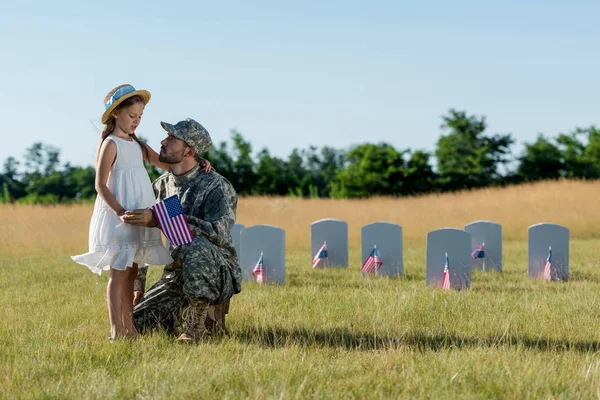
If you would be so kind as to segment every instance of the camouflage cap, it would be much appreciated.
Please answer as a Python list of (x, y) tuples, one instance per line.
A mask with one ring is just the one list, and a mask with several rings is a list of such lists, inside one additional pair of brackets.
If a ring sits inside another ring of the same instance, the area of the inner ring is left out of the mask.
[(198, 122), (190, 118), (186, 118), (185, 120), (178, 122), (174, 125), (165, 122), (161, 122), (161, 126), (169, 133), (178, 138), (186, 142), (190, 146), (196, 148), (196, 158), (198, 161), (202, 158), (212, 145), (212, 140), (207, 130)]

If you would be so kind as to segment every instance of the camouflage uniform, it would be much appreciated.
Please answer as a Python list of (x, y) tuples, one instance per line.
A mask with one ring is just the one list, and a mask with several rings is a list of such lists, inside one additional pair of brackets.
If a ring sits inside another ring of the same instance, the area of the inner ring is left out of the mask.
[[(168, 247), (175, 262), (165, 266), (162, 277), (142, 297), (140, 302), (134, 309), (134, 322), (140, 333), (160, 327), (171, 333), (175, 332), (185, 306), (192, 307), (191, 314), (197, 329), (203, 330), (220, 323), (224, 325), (224, 315), (228, 310), (229, 298), (241, 291), (241, 272), (230, 233), (236, 219), (237, 195), (230, 182), (216, 172), (201, 172), (201, 166), (197, 165), (185, 174), (177, 176), (169, 172), (162, 175), (153, 184), (157, 200), (163, 200), (175, 194), (179, 196), (184, 213), (193, 233), (194, 242), (176, 247)], [(197, 157), (201, 157), (211, 145), (210, 137), (204, 128), (194, 120), (187, 120), (174, 125), (162, 123), (163, 127), (171, 134), (182, 139), (197, 150)], [(134, 290), (143, 292), (145, 288), (147, 267), (141, 267), (134, 285)]]

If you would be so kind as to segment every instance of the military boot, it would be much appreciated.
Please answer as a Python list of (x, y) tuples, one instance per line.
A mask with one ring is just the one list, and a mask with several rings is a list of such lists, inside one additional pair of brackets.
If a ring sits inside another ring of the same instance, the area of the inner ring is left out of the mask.
[(217, 304), (209, 306), (209, 310), (208, 315), (206, 322), (206, 328), (212, 335), (216, 335), (227, 334), (228, 332), (225, 326), (225, 316), (223, 304)]
[(208, 304), (201, 302), (189, 303), (191, 304), (182, 311), (183, 331), (177, 340), (181, 342), (198, 342), (209, 333), (206, 329), (206, 322), (209, 309)]

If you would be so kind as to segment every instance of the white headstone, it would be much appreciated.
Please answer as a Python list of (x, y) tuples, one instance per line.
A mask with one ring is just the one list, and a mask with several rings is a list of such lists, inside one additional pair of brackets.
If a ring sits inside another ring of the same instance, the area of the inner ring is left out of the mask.
[(235, 224), (231, 231), (232, 241), (237, 254), (238, 260), (239, 261), (241, 257), (240, 240), (241, 242), (241, 232), (245, 227), (244, 225), (239, 223), (235, 223)]
[(471, 265), (471, 234), (463, 230), (455, 228), (445, 228), (432, 231), (427, 234), (426, 265), (426, 286), (433, 286), (442, 287), (446, 253), (448, 254), (450, 277), (450, 284), (452, 289), (466, 289), (470, 288), (472, 266)]
[(327, 259), (321, 261), (317, 267), (326, 266), (348, 266), (348, 226), (346, 222), (338, 219), (328, 218), (313, 222), (311, 225), (311, 265), (313, 260), (325, 242), (326, 243), (327, 253)]
[(385, 222), (376, 222), (365, 225), (361, 229), (361, 266), (369, 256), (375, 245), (382, 262), (382, 266), (377, 273), (379, 275), (394, 276), (399, 276), (403, 275), (403, 256), (402, 233), (402, 227), (396, 224)]
[(245, 281), (256, 281), (252, 273), (259, 260), (262, 252), (263, 256), (263, 269), (264, 283), (270, 283), (285, 284), (285, 231), (280, 228), (268, 225), (255, 225), (243, 229), (241, 233), (241, 250), (240, 267)]
[(569, 277), (569, 229), (560, 225), (548, 223), (542, 223), (533, 225), (528, 228), (528, 274), (529, 278), (539, 278), (543, 277), (543, 273), (550, 247), (552, 251), (551, 258), (551, 274), (552, 280), (561, 280), (566, 281)]
[[(472, 268), (485, 271), (495, 270), (502, 271), (502, 228), (500, 224), (490, 221), (475, 221), (465, 226), (465, 231), (469, 232), (472, 236), (471, 250)], [(473, 252), (483, 245), (484, 258), (473, 258)]]

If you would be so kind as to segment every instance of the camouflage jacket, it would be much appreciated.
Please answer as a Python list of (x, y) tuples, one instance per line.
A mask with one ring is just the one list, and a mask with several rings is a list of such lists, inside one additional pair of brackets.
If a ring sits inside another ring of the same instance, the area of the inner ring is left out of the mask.
[[(163, 200), (175, 194), (179, 196), (184, 214), (195, 237), (204, 236), (212, 243), (216, 245), (224, 259), (228, 261), (232, 267), (238, 265), (237, 256), (230, 233), (235, 223), (237, 206), (237, 194), (229, 181), (216, 172), (201, 172), (201, 166), (199, 164), (183, 175), (175, 175), (169, 172), (165, 173), (152, 183), (157, 200)], [(134, 290), (145, 291), (147, 267), (140, 267), (134, 286)], [(180, 248), (169, 245), (169, 250), (173, 258), (177, 261)], [(182, 246), (194, 246), (195, 242)]]

